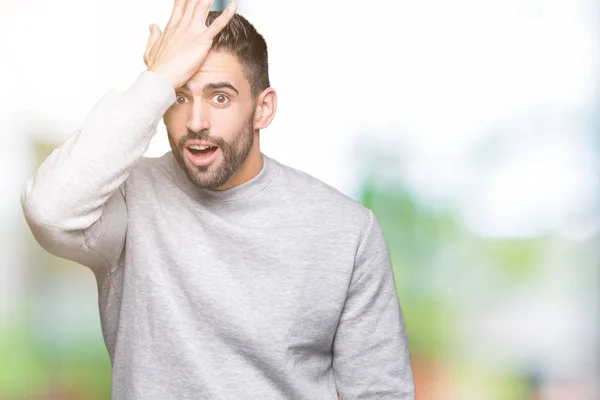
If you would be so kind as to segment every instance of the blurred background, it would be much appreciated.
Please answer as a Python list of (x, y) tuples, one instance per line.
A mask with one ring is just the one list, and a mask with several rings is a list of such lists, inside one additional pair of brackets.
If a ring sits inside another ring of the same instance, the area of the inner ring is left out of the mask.
[[(261, 134), (263, 151), (279, 161), (312, 174), (372, 209), (384, 228), (391, 249), (399, 295), (407, 326), (418, 399), (479, 400), (600, 399), (600, 244), (600, 94), (598, 64), (600, 9), (598, 0), (398, 0), (327, 2), (239, 0), (239, 13), (247, 17), (265, 37), (269, 47), (271, 83), (279, 93), (279, 108), (273, 124)], [(81, 125), (90, 109), (110, 88), (126, 89), (144, 68), (142, 59), (150, 22), (165, 26), (173, 6), (170, 0), (3, 0), (0, 4), (0, 88), (1, 163), (0, 236), (0, 399), (109, 399), (111, 366), (101, 336), (94, 276), (86, 268), (49, 255), (36, 244), (24, 221), (19, 201), (21, 187), (43, 159)], [(146, 156), (159, 156), (170, 149), (162, 122)], [(215, 1), (214, 8), (220, 9), (229, 1)]]

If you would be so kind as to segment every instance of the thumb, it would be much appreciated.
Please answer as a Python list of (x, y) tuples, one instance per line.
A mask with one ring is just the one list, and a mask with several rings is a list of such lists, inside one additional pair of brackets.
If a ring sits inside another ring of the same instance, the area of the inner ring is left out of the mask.
[(160, 37), (161, 37), (162, 33), (159, 27), (155, 24), (151, 24), (149, 27), (150, 33), (147, 43), (146, 50), (144, 54), (144, 61), (147, 66), (149, 65), (151, 56), (152, 49)]
[(160, 36), (162, 33), (160, 29), (157, 24), (151, 24), (149, 27), (151, 34), (151, 36), (156, 35)]

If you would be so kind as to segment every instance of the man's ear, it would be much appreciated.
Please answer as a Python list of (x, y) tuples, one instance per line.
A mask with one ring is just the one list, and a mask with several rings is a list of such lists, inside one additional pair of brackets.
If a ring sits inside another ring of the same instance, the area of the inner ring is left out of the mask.
[(277, 94), (273, 88), (269, 87), (261, 92), (258, 96), (256, 100), (255, 114), (254, 121), (254, 129), (263, 129), (269, 126), (274, 117), (276, 111), (277, 105)]

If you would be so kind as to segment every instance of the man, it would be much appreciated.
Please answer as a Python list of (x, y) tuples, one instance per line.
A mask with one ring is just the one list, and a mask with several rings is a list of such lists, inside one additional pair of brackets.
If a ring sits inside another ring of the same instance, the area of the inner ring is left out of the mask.
[[(268, 80), (267, 49), (263, 38), (248, 21), (237, 14), (234, 2), (221, 13), (210, 12), (211, 0), (177, 0), (164, 33), (153, 24), (145, 56), (147, 68), (127, 90), (110, 92), (93, 108), (81, 128), (45, 160), (23, 189), (22, 203), (26, 219), (38, 243), (54, 255), (70, 259), (89, 267), (97, 279), (102, 330), (113, 367), (112, 399), (336, 399), (414, 399), (414, 388), (406, 337), (388, 249), (380, 224), (369, 210), (311, 176), (280, 163), (260, 152), (260, 130), (267, 127), (275, 116), (277, 97)], [(142, 157), (163, 116), (172, 150), (158, 158)]]

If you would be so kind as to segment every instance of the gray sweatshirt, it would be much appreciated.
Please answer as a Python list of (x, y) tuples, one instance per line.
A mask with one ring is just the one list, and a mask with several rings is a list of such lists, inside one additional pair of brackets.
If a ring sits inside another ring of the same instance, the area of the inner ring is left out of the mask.
[(143, 157), (165, 111), (175, 102), (175, 91), (163, 77), (145, 70), (127, 90), (109, 92), (95, 105), (82, 126), (64, 144), (52, 152), (22, 189), (22, 208), (33, 235), (42, 247), (56, 256), (72, 260), (90, 268), (96, 278), (102, 331), (112, 364), (112, 400), (221, 399), (337, 399), (338, 393), (344, 399), (413, 400), (414, 388), (407, 341), (388, 248), (382, 229), (373, 212), (312, 176), (282, 164), (263, 154), (263, 169), (255, 178), (235, 188), (219, 192), (195, 187), (169, 152), (158, 158)]

